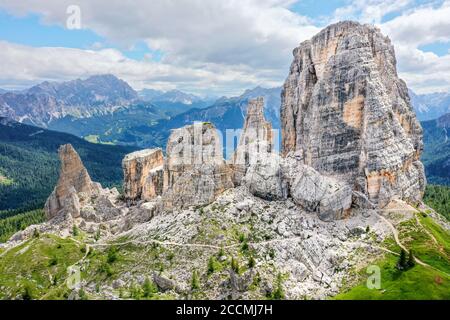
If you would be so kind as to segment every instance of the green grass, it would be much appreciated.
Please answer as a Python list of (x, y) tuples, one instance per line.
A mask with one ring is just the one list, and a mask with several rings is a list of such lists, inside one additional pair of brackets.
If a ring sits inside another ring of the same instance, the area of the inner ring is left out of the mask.
[(97, 135), (89, 135), (84, 137), (85, 140), (91, 143), (95, 143), (95, 144), (99, 143), (99, 136)]
[(32, 299), (39, 299), (45, 296), (47, 299), (67, 299), (68, 289), (65, 283), (68, 275), (66, 269), (84, 256), (79, 245), (69, 239), (62, 239), (55, 236), (46, 235), (27, 241), (21, 245), (6, 252), (4, 256), (0, 257), (0, 293), (0, 299), (21, 299), (26, 291), (30, 294)]
[(377, 263), (381, 270), (381, 289), (369, 289), (366, 285), (367, 277), (363, 277), (364, 282), (346, 292), (342, 293), (334, 298), (338, 300), (433, 300), (450, 300), (450, 278), (444, 274), (435, 270), (418, 265), (408, 271), (400, 272), (396, 267), (398, 257), (391, 255)]
[[(415, 256), (432, 267), (422, 266), (418, 264), (410, 270), (401, 272), (396, 268), (398, 257), (390, 254), (376, 263), (381, 268), (381, 289), (377, 290), (368, 289), (366, 285), (367, 277), (364, 270), (359, 271), (360, 283), (335, 297), (335, 299), (352, 300), (418, 300), (439, 299), (450, 300), (450, 234), (430, 218), (421, 214), (417, 216), (424, 227), (422, 228), (414, 219), (401, 223), (398, 227), (401, 242), (409, 249), (413, 251)], [(392, 239), (388, 239), (383, 243), (386, 247), (395, 252), (399, 252), (399, 248)], [(436, 244), (430, 235), (423, 228), (424, 228), (436, 238)]]
[(429, 217), (425, 217), (419, 214), (419, 218), (422, 224), (423, 225), (429, 230), (438, 241), (439, 243), (445, 247), (447, 251), (450, 249), (450, 233), (445, 231), (445, 230), (432, 219)]
[(434, 235), (436, 234), (438, 237), (434, 236), (439, 243), (435, 243), (432, 238), (414, 219), (401, 223), (398, 229), (400, 233), (400, 240), (408, 249), (412, 250), (417, 257), (424, 262), (450, 275), (450, 251), (448, 239), (450, 235), (430, 218), (423, 218), (423, 216), (419, 215), (419, 219), (420, 219), (424, 228)]
[(6, 178), (8, 177), (2, 176), (0, 173), (0, 185), (5, 186), (11, 186), (14, 182), (14, 180), (12, 179)]

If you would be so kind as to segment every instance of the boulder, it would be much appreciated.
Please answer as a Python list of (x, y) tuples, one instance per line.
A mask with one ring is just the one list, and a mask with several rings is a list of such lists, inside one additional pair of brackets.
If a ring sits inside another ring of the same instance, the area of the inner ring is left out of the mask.
[(343, 218), (349, 215), (352, 204), (352, 190), (349, 185), (344, 182), (337, 181), (336, 179), (322, 175), (311, 167), (304, 165), (301, 159), (293, 157), (287, 157), (282, 163), (282, 169), (283, 179), (288, 182), (289, 193), (295, 203), (307, 211), (318, 213), (319, 218), (325, 221), (329, 221)]
[(156, 285), (161, 291), (166, 292), (164, 291), (178, 290), (178, 288), (175, 282), (174, 281), (156, 273), (154, 273), (153, 276), (153, 281)]
[(243, 185), (247, 186), (250, 192), (254, 195), (267, 200), (282, 200), (287, 199), (288, 193), (289, 192), (287, 183), (283, 178), (281, 167), (282, 158), (280, 156), (273, 153), (265, 153), (263, 154), (255, 154), (260, 156), (254, 157), (254, 161), (248, 168), (245, 176), (243, 179)]

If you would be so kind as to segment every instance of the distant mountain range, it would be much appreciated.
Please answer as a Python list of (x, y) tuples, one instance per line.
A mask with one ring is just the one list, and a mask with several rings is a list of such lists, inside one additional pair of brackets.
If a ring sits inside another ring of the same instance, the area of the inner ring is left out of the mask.
[(436, 93), (420, 95), (415, 94), (411, 89), (409, 92), (412, 104), (419, 120), (424, 121), (436, 119), (445, 114), (450, 113), (450, 93)]
[(37, 125), (43, 127), (47, 127), (51, 121), (62, 118), (69, 115), (80, 118), (112, 112), (119, 106), (129, 105), (138, 99), (138, 94), (125, 82), (112, 75), (92, 76), (85, 80), (75, 80), (67, 82), (44, 82), (29, 89), (19, 92), (8, 92), (0, 95), (0, 116), (4, 116), (20, 122)]
[(230, 98), (222, 98), (218, 100), (211, 106), (204, 108), (194, 108), (173, 117), (158, 120), (155, 124), (149, 125), (140, 125), (130, 127), (115, 139), (123, 144), (136, 145), (142, 147), (164, 147), (171, 130), (177, 128), (199, 121), (204, 122), (212, 122), (225, 136), (225, 130), (230, 129), (241, 129), (245, 118), (246, 110), (249, 100), (260, 96), (264, 97), (265, 103), (265, 116), (272, 124), (275, 129), (280, 129), (279, 109), (281, 104), (281, 88), (277, 88), (267, 89), (259, 87), (254, 89), (245, 91), (241, 96)]
[(192, 104), (205, 102), (205, 100), (198, 96), (191, 94), (186, 93), (178, 90), (173, 90), (165, 92), (157, 90), (149, 89), (144, 89), (138, 92), (139, 96), (143, 101), (154, 102), (162, 102), (181, 103), (187, 105), (192, 105)]
[(211, 105), (213, 101), (176, 90), (166, 92), (149, 89), (142, 90), (138, 93), (125, 82), (112, 75), (101, 75), (91, 77), (85, 80), (76, 80), (65, 82), (44, 82), (23, 91), (0, 91), (0, 116), (4, 116), (19, 122), (70, 133), (82, 137), (103, 134), (113, 134), (115, 128), (122, 130), (135, 125), (150, 124), (159, 119), (164, 119), (187, 111), (193, 108), (203, 108)]

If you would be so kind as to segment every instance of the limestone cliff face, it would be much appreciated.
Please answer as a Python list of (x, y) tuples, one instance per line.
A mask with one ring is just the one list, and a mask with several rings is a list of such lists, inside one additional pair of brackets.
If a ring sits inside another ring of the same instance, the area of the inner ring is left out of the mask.
[(421, 126), (417, 120), (411, 106), (406, 85), (397, 75), (394, 49), (389, 39), (381, 34), (377, 28), (352, 22), (342, 22), (328, 27), (310, 40), (304, 42), (294, 50), (294, 60), (291, 66), (290, 73), (283, 87), (281, 115), (282, 129), (282, 149), (284, 156), (291, 154), (301, 158), (304, 164), (312, 167), (320, 173), (348, 183), (352, 189), (366, 195), (371, 201), (379, 206), (385, 206), (394, 196), (410, 201), (420, 201), (426, 183), (423, 166), (419, 159), (423, 149)]
[(164, 188), (163, 197), (165, 209), (178, 208), (208, 204), (214, 201), (219, 194), (233, 186), (231, 169), (228, 167), (223, 158), (222, 142), (214, 126), (209, 123), (198, 123), (174, 130), (169, 138), (167, 146), (167, 157), (164, 168)]
[(45, 204), (45, 211), (47, 219), (51, 219), (58, 215), (63, 209), (69, 212), (72, 217), (76, 218), (80, 216), (80, 202), (90, 197), (94, 194), (98, 194), (101, 188), (99, 184), (93, 183), (78, 154), (70, 144), (64, 145), (59, 148), (59, 155), (61, 163), (60, 175), (57, 185)]
[(147, 150), (137, 151), (126, 156), (123, 161), (122, 164), (124, 172), (124, 188), (125, 198), (132, 201), (141, 200), (150, 200), (162, 194), (163, 188), (163, 173), (164, 157), (161, 149), (149, 149)]
[(249, 101), (244, 127), (240, 139), (239, 144), (233, 157), (234, 184), (239, 185), (251, 162), (254, 162), (255, 155), (262, 153), (268, 153), (272, 151), (272, 125), (264, 118), (264, 99), (260, 97)]

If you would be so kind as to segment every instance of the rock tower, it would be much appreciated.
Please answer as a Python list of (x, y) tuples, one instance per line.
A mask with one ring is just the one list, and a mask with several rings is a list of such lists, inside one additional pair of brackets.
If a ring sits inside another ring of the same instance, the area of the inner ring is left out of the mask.
[(282, 134), (282, 151), (284, 156), (293, 155), (300, 158), (305, 165), (310, 166), (322, 174), (347, 183), (355, 191), (365, 196), (378, 207), (382, 207), (395, 197), (413, 202), (421, 200), (426, 183), (424, 171), (420, 158), (423, 149), (422, 130), (411, 105), (406, 84), (397, 76), (395, 52), (389, 38), (382, 35), (379, 29), (373, 26), (346, 21), (329, 26), (311, 39), (302, 43), (294, 52), (294, 60), (291, 66), (289, 75), (283, 87), (281, 112)]

